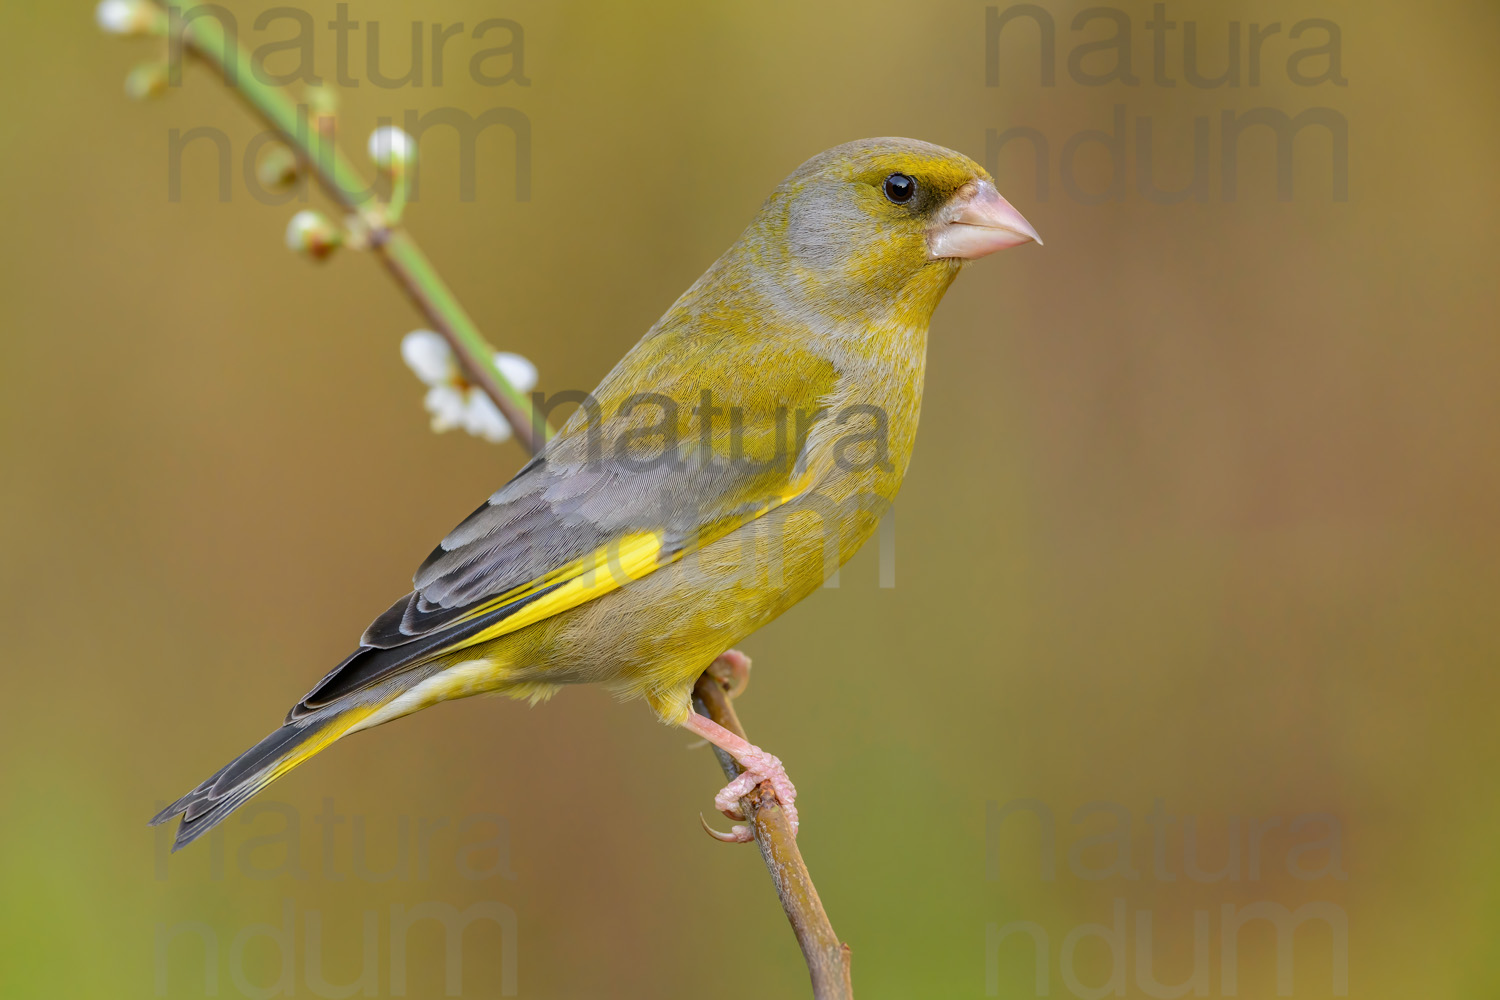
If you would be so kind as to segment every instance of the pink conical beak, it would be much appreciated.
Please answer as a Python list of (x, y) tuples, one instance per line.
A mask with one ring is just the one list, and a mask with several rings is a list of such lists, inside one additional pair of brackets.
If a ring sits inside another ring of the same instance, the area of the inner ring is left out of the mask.
[(928, 257), (933, 260), (945, 258), (976, 259), (1000, 250), (1030, 242), (1042, 245), (1042, 240), (1026, 219), (985, 179), (967, 184), (953, 196), (940, 214), (941, 222), (928, 232)]

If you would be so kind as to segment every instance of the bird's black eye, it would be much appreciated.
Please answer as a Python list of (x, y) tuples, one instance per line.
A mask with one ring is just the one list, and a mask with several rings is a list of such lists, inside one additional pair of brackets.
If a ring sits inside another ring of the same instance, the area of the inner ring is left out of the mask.
[(885, 179), (883, 186), (884, 193), (889, 200), (896, 204), (903, 204), (911, 200), (917, 189), (917, 182), (911, 177), (902, 173), (894, 173)]

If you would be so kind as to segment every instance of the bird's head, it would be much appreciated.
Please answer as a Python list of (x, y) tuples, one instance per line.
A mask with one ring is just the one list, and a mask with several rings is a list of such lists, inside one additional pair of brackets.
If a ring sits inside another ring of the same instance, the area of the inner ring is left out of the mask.
[(1041, 240), (1025, 218), (997, 192), (992, 178), (980, 165), (960, 153), (928, 143), (902, 138), (877, 138), (852, 142), (833, 148), (805, 162), (775, 190), (751, 231), (753, 251), (788, 287), (841, 311), (852, 309), (862, 313), (899, 304), (932, 309), (963, 263), (1008, 247)]

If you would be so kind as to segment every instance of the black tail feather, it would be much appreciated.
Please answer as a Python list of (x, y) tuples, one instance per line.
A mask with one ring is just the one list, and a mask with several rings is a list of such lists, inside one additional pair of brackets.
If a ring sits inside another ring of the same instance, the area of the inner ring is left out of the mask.
[(176, 851), (206, 833), (274, 779), (274, 768), (310, 737), (322, 732), (334, 719), (308, 719), (280, 727), (192, 790), (154, 816), (149, 823), (154, 827), (181, 814), (182, 818), (171, 850)]

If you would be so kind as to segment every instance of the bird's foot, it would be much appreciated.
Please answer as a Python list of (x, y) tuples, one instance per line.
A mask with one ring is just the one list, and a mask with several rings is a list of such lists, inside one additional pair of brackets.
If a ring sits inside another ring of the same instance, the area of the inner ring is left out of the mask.
[(725, 686), (728, 697), (732, 700), (741, 696), (748, 686), (752, 660), (740, 651), (732, 649), (722, 654), (709, 666), (708, 671)]
[(768, 783), (785, 812), (795, 832), (798, 822), (795, 806), (796, 790), (779, 758), (767, 753), (752, 745), (747, 744), (748, 752), (742, 755), (734, 755), (736, 762), (746, 769), (715, 796), (715, 806), (725, 815), (735, 819), (744, 819), (744, 814), (739, 801), (762, 783)]
[[(799, 819), (795, 804), (797, 792), (780, 760), (703, 716), (694, 714), (683, 724), (686, 728), (728, 753), (744, 771), (715, 795), (715, 806), (728, 817), (742, 821), (747, 818), (739, 802), (763, 783), (767, 785), (785, 814), (794, 837), (798, 831)], [(737, 825), (727, 835), (708, 829), (716, 838), (728, 842), (743, 842), (753, 839), (749, 826)]]

